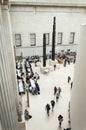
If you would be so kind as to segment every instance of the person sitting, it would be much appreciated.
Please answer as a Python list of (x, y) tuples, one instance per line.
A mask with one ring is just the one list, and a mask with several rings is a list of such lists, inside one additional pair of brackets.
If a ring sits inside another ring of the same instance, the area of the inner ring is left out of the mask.
[(36, 86), (35, 88), (34, 90), (34, 94), (38, 95), (36, 94), (38, 94), (38, 90)]
[(28, 109), (25, 109), (24, 114), (25, 120), (28, 120), (32, 118), (32, 116), (28, 114), (30, 113), (26, 110)]

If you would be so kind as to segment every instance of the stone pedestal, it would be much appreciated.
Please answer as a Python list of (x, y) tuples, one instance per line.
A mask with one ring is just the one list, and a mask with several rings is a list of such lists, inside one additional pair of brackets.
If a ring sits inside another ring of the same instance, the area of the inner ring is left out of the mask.
[(40, 67), (40, 71), (45, 74), (49, 73), (50, 71), (50, 67), (48, 66), (45, 67), (41, 66)]
[(49, 62), (49, 66), (53, 66), (57, 64), (59, 62), (56, 60), (54, 61), (50, 59)]

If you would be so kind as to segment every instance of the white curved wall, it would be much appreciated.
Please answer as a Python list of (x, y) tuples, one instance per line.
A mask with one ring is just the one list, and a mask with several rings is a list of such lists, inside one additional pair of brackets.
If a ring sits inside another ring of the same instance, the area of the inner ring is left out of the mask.
[(72, 130), (86, 130), (86, 59), (85, 61), (86, 57), (86, 24), (85, 24), (81, 26), (81, 34), (80, 43), (78, 48), (77, 63), (76, 61), (75, 71), (74, 80), (74, 84), (72, 92), (71, 103), (71, 122)]

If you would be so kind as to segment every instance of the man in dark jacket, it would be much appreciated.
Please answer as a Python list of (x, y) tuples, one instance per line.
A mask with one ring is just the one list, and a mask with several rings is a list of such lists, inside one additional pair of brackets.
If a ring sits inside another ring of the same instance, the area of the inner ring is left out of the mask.
[(47, 104), (45, 109), (47, 112), (48, 117), (49, 116), (50, 106), (51, 105)]
[(53, 100), (51, 100), (52, 112), (53, 110), (55, 105), (55, 101)]

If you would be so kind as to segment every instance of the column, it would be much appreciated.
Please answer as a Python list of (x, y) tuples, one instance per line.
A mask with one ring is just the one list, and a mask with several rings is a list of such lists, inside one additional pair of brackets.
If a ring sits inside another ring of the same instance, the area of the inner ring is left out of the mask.
[(53, 27), (52, 40), (52, 60), (55, 61), (55, 46), (56, 34), (56, 17), (54, 17), (53, 22)]
[(11, 25), (10, 18), (9, 9), (7, 5), (2, 5), (2, 18), (3, 28), (5, 40), (4, 38), (5, 42), (5, 46), (3, 47), (7, 49), (4, 51), (7, 51), (8, 55), (7, 59), (9, 63), (10, 70), (11, 74), (11, 78), (13, 87), (13, 91), (15, 91), (16, 95), (15, 94), (16, 100), (16, 104), (19, 104), (17, 102), (18, 98), (18, 94), (17, 96), (18, 90), (16, 77), (15, 60), (14, 56), (13, 41), (12, 36)]
[(85, 24), (81, 26), (81, 30), (80, 43), (78, 47), (77, 61), (76, 62), (75, 68), (74, 81), (74, 85), (72, 91), (70, 105), (71, 105), (70, 109), (71, 119), (71, 126), (72, 130), (86, 130), (86, 24)]
[(46, 36), (47, 35), (43, 34), (43, 67), (46, 67)]
[[(11, 72), (13, 68), (13, 72), (14, 70), (13, 66), (12, 69), (11, 70), (9, 55), (8, 51), (8, 47), (9, 43), (8, 44), (7, 38), (5, 34), (4, 22), (2, 18), (3, 13), (2, 15), (1, 4), (0, 7), (0, 130), (19, 130), (18, 127), (17, 115), (16, 108), (16, 99), (15, 95), (16, 95), (14, 88), (14, 83), (12, 82), (16, 82), (15, 79), (13, 79), (13, 77), (12, 73)], [(7, 32), (8, 30), (8, 35), (10, 35), (8, 29)], [(12, 61), (11, 63), (13, 64)], [(13, 81), (11, 80), (15, 80)]]

